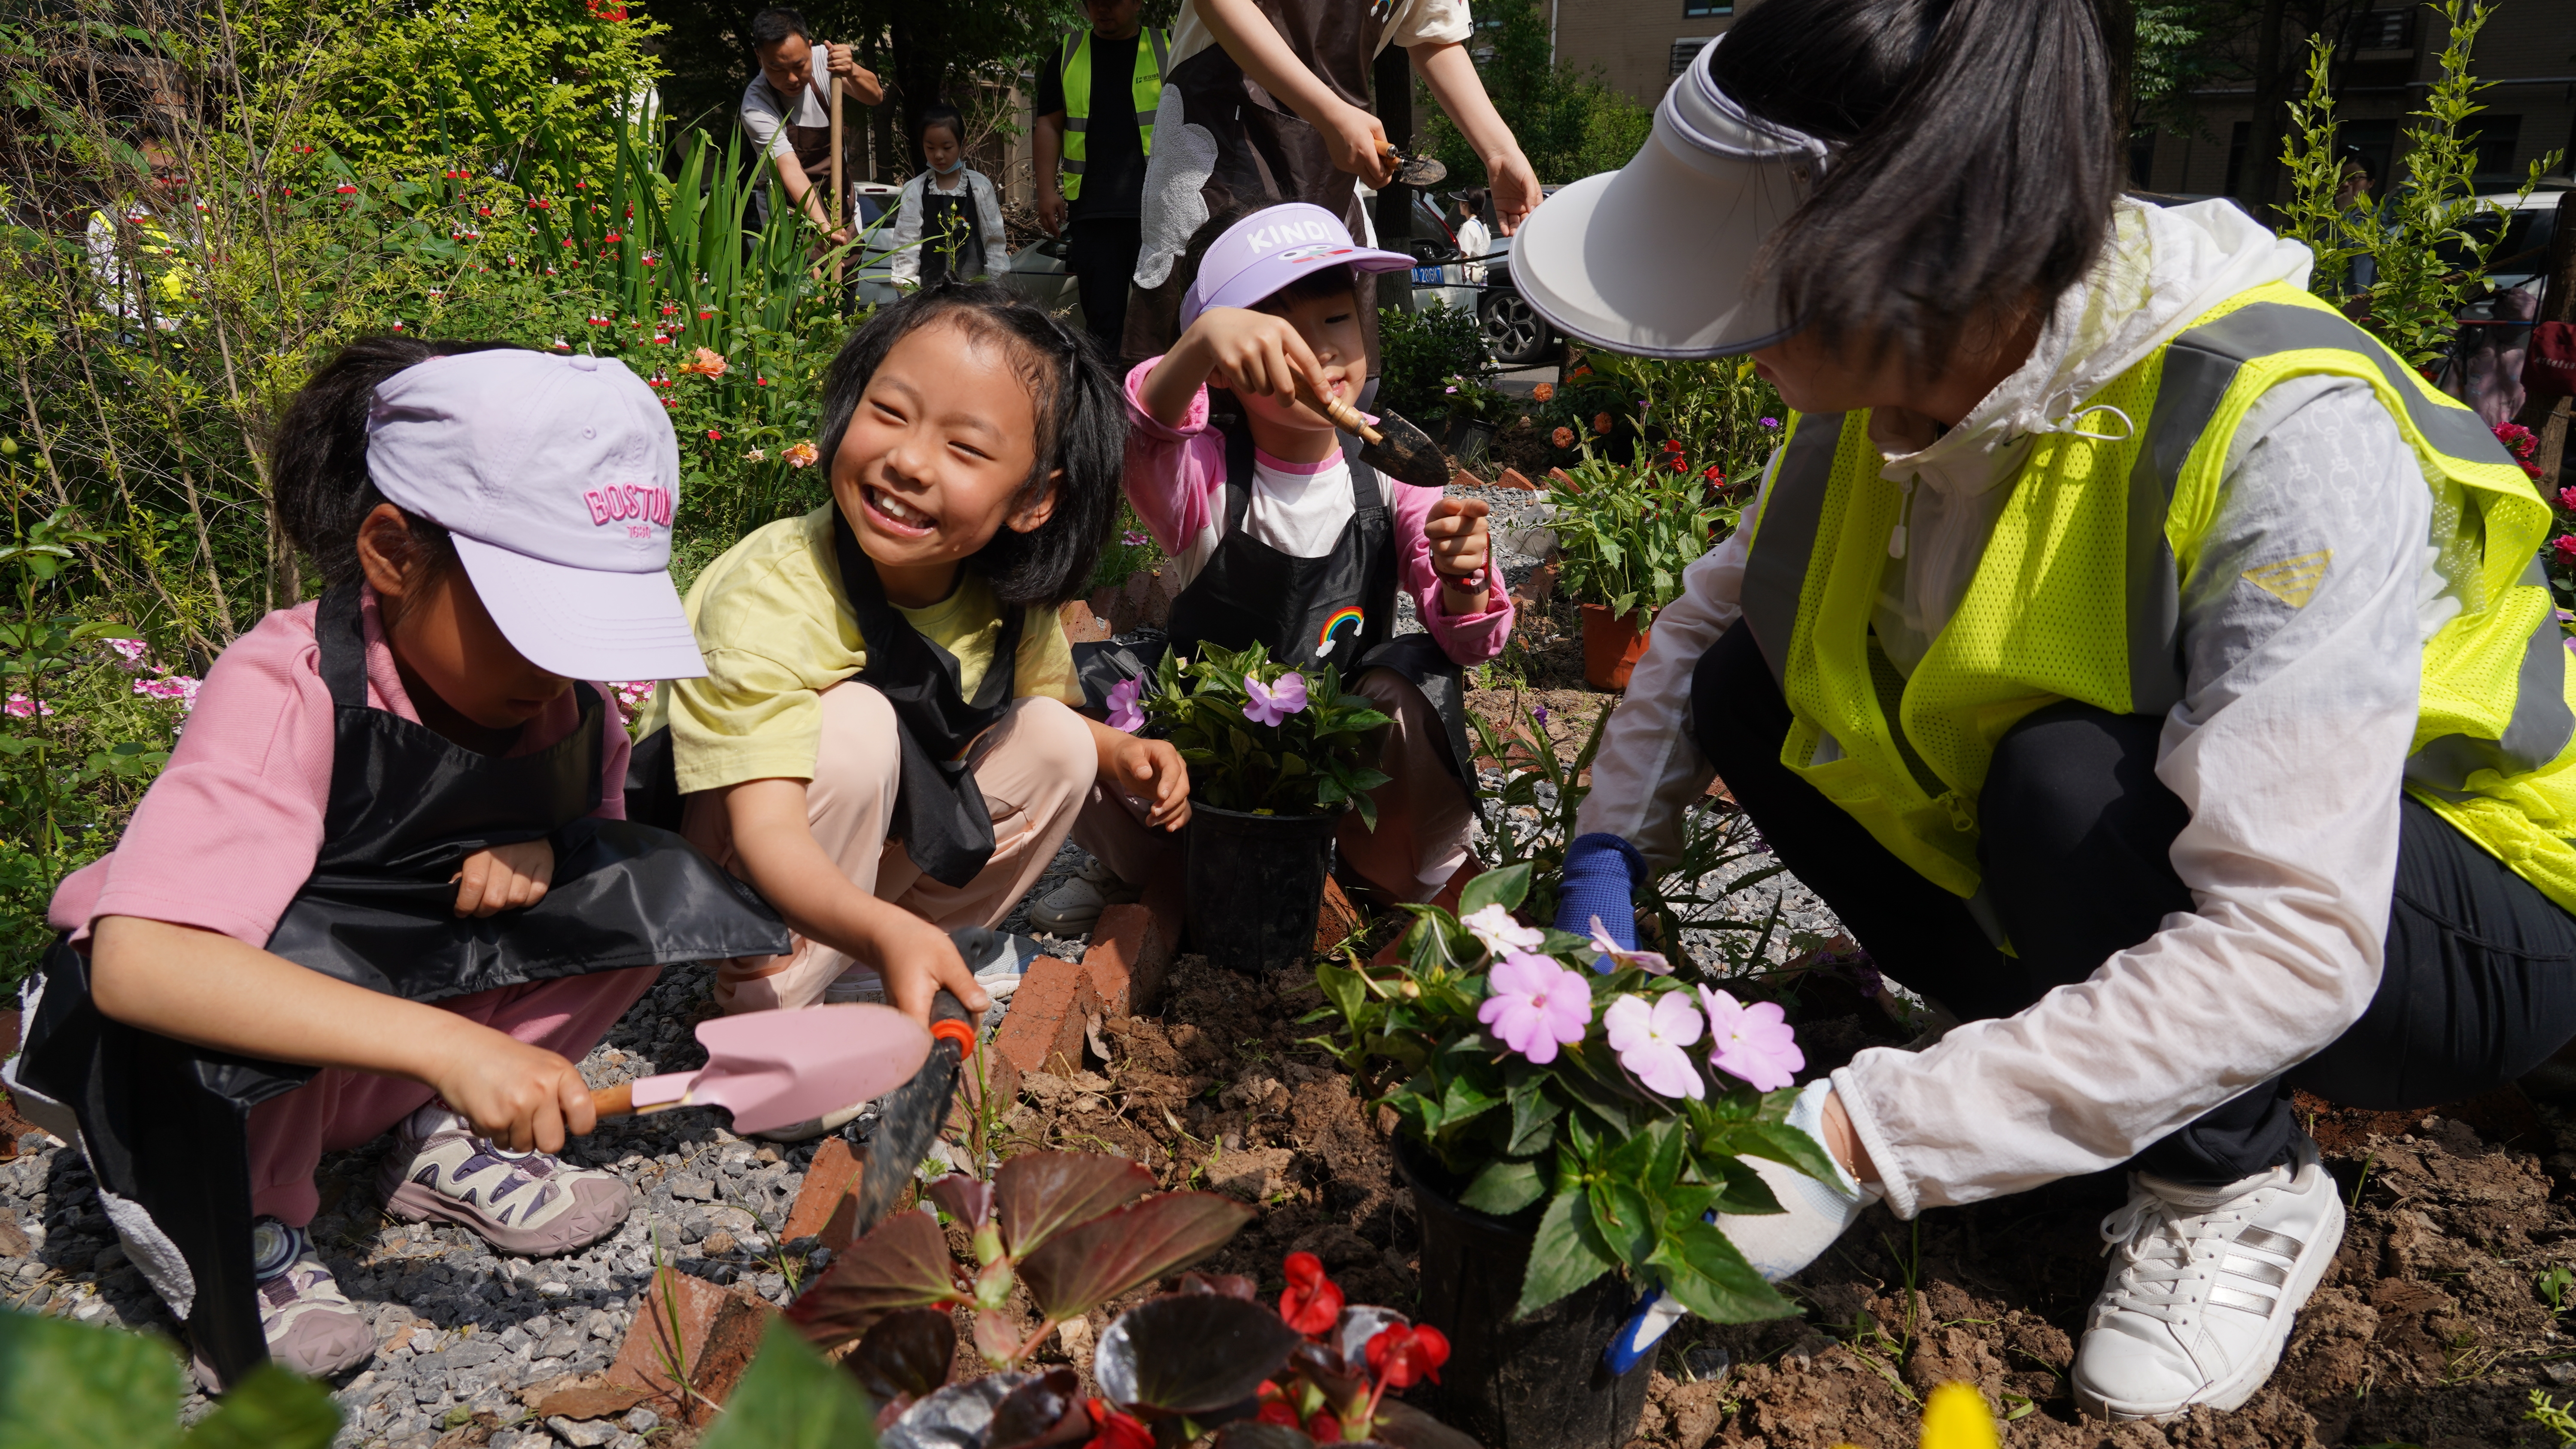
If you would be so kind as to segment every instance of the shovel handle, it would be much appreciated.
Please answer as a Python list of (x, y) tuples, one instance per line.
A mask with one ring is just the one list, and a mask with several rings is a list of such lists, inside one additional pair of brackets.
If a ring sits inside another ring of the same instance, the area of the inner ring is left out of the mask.
[(1337, 398), (1328, 399), (1318, 395), (1302, 378), (1298, 385), (1299, 400), (1330, 419), (1337, 428), (1357, 434), (1367, 443), (1376, 444), (1383, 442), (1383, 436), (1364, 419), (1354, 406)]
[(634, 1083), (630, 1081), (592, 1090), (590, 1095), (596, 1117), (603, 1120), (610, 1118), (634, 1115), (646, 1115), (685, 1105), (681, 1102), (661, 1103), (638, 1108), (632, 1101)]

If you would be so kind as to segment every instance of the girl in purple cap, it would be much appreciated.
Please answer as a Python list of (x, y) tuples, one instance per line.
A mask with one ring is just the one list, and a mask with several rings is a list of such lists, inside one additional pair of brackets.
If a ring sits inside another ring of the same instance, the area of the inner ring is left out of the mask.
[[(1377, 828), (1346, 818), (1337, 848), (1361, 881), (1394, 902), (1428, 901), (1467, 860), (1474, 798), (1463, 716), (1461, 670), (1496, 657), (1509, 637), (1514, 610), (1487, 560), (1486, 505), (1380, 476), (1306, 397), (1356, 401), (1368, 380), (1355, 275), (1408, 268), (1409, 257), (1356, 246), (1339, 220), (1319, 206), (1294, 204), (1227, 210), (1198, 230), (1185, 259), (1182, 336), (1169, 354), (1140, 363), (1127, 377), (1126, 495), (1175, 563), (1183, 586), (1170, 614), (1171, 649), (1193, 655), (1202, 642), (1235, 649), (1262, 642), (1273, 658), (1303, 669), (1337, 665), (1347, 686), (1391, 717), (1378, 767), (1393, 778), (1376, 792)], [(1102, 791), (1074, 831), (1097, 863), (1032, 908), (1031, 922), (1043, 930), (1078, 930), (1172, 862), (1173, 841), (1143, 831), (1133, 810)], [(1428, 633), (1393, 634), (1397, 588), (1409, 594)]]

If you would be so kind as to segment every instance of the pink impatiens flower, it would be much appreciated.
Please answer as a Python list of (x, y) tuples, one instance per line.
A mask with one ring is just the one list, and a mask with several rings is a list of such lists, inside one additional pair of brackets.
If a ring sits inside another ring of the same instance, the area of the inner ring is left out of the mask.
[(1138, 704), (1143, 681), (1131, 678), (1122, 680), (1111, 689), (1107, 697), (1107, 710), (1106, 721), (1112, 728), (1133, 734), (1145, 724), (1145, 717)]
[(1306, 682), (1299, 673), (1292, 671), (1282, 675), (1273, 685), (1265, 686), (1255, 676), (1245, 675), (1245, 682), (1249, 699), (1243, 710), (1244, 716), (1254, 723), (1276, 727), (1286, 716), (1303, 711), (1309, 703)]
[(1673, 969), (1662, 953), (1625, 949), (1611, 939), (1601, 917), (1596, 915), (1591, 918), (1591, 948), (1600, 956), (1609, 958), (1620, 966), (1634, 966), (1656, 975), (1670, 975)]
[(1555, 1060), (1560, 1044), (1581, 1041), (1592, 1015), (1590, 988), (1584, 976), (1547, 957), (1510, 951), (1493, 968), (1488, 977), (1490, 996), (1478, 1009), (1478, 1018), (1511, 1050), (1542, 1066)]
[(1533, 952), (1544, 943), (1545, 933), (1538, 928), (1521, 925), (1505, 906), (1495, 902), (1461, 918), (1461, 922), (1492, 955), (1500, 957), (1508, 953)]
[(1688, 993), (1676, 990), (1663, 994), (1650, 1005), (1644, 996), (1625, 994), (1611, 1004), (1603, 1016), (1610, 1044), (1619, 1053), (1621, 1064), (1649, 1090), (1666, 1097), (1704, 1098), (1705, 1082), (1686, 1049), (1700, 1038), (1704, 1024)]
[(1783, 1008), (1775, 1002), (1739, 1003), (1730, 993), (1702, 986), (1697, 989), (1706, 1011), (1712, 1040), (1711, 1064), (1765, 1092), (1792, 1086), (1795, 1072), (1804, 1067), (1803, 1051), (1795, 1044), (1793, 1030), (1785, 1021)]

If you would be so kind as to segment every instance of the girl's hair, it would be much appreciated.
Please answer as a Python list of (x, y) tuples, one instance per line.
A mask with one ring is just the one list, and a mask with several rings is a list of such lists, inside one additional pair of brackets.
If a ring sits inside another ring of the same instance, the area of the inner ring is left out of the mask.
[[(321, 366), (291, 401), (274, 434), (271, 451), (275, 506), (282, 529), (311, 559), (329, 588), (357, 582), (362, 576), (356, 545), (360, 522), (387, 500), (373, 483), (367, 469), (368, 424), (376, 388), (399, 372), (437, 357), (511, 347), (500, 342), (441, 342), (381, 335), (353, 341)], [(453, 546), (443, 525), (404, 510), (403, 514), (428, 578), (454, 560)]]
[(1833, 351), (1893, 347), (1920, 372), (1937, 371), (1959, 348), (1970, 325), (2012, 326), (2047, 309), (2090, 269), (2105, 244), (2123, 177), (2119, 63), (2096, 0), (1768, 0), (1746, 12), (1714, 49), (1710, 70), (1717, 84), (1749, 113), (1843, 145), (1814, 192), (1770, 239), (1761, 264), (1780, 284), (1784, 325), (1799, 325)]
[[(1232, 225), (1280, 203), (1252, 202), (1221, 198), (1212, 208), (1208, 220), (1195, 229), (1187, 243), (1173, 282), (1184, 292), (1194, 283), (1206, 253)], [(1310, 272), (1251, 306), (1255, 310), (1275, 310), (1295, 302), (1326, 298), (1356, 291), (1356, 279), (1349, 266), (1337, 264)]]
[(1048, 313), (996, 283), (951, 283), (922, 290), (881, 308), (853, 334), (828, 369), (824, 382), (819, 450), (827, 465), (834, 460), (868, 383), (886, 356), (902, 338), (932, 323), (949, 324), (1007, 349), (1032, 400), (1035, 422), (1033, 469), (1007, 505), (1013, 514), (1040, 500), (1055, 473), (1056, 503), (1046, 523), (1025, 534), (1004, 526), (969, 562), (1008, 607), (1058, 603), (1076, 596), (1088, 582), (1115, 518), (1120, 493), (1126, 428), (1125, 405), (1117, 380), (1087, 337), (1069, 330)]
[(913, 134), (916, 143), (921, 142), (929, 128), (938, 127), (948, 129), (955, 142), (962, 147), (965, 135), (965, 122), (962, 113), (953, 106), (941, 104), (925, 108), (914, 121)]

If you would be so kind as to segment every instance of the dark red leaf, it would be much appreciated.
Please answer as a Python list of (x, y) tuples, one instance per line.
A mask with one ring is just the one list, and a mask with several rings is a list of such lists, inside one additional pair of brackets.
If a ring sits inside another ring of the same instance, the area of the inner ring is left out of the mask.
[[(1159, 1195), (1056, 1232), (1020, 1262), (1019, 1278), (1041, 1316), (1061, 1322), (1197, 1261), (1220, 1246), (1255, 1215), (1249, 1206), (1211, 1193), (1185, 1192)], [(1010, 1196), (1006, 1186), (1003, 1203), (1007, 1224)]]
[(925, 1213), (903, 1212), (894, 1215), (851, 1246), (786, 1312), (810, 1341), (829, 1349), (858, 1337), (887, 1314), (897, 1309), (963, 1301), (954, 1286), (951, 1258), (941, 1229)]
[(1182, 1275), (1179, 1291), (1186, 1293), (1208, 1293), (1251, 1301), (1257, 1297), (1258, 1285), (1254, 1279), (1245, 1275), (1203, 1274), (1192, 1272)]
[(903, 1398), (916, 1400), (930, 1395), (946, 1382), (955, 1352), (956, 1330), (951, 1313), (943, 1308), (904, 1308), (889, 1312), (869, 1328), (842, 1364), (880, 1404)]
[(1153, 1189), (1153, 1176), (1131, 1160), (1106, 1154), (1043, 1152), (1026, 1154), (1004, 1163), (995, 1177), (996, 1199), (1005, 1245), (1012, 1257), (1025, 1258), (1059, 1230), (1119, 1208)]
[(1013, 1390), (996, 1408), (984, 1449), (1034, 1449), (1086, 1440), (1092, 1436), (1093, 1423), (1082, 1396), (1078, 1376), (1071, 1368), (1057, 1368)]
[(1214, 1449), (1313, 1449), (1314, 1441), (1295, 1426), (1263, 1421), (1240, 1420), (1225, 1425), (1216, 1436)]
[(1201, 1415), (1246, 1404), (1283, 1368), (1302, 1339), (1261, 1304), (1212, 1294), (1171, 1294), (1151, 1299), (1123, 1315), (1102, 1334), (1094, 1363), (1100, 1391), (1122, 1406), (1166, 1413)]
[(1036, 1378), (1031, 1374), (1003, 1372), (943, 1388), (914, 1406), (878, 1437), (880, 1449), (982, 1449), (999, 1403), (1011, 1392)]
[(995, 1191), (993, 1185), (962, 1173), (952, 1173), (928, 1187), (928, 1192), (941, 1208), (972, 1231), (983, 1226), (991, 1214)]
[(1464, 1432), (1442, 1423), (1424, 1411), (1401, 1401), (1390, 1399), (1381, 1401), (1372, 1434), (1372, 1439), (1398, 1449), (1482, 1449), (1478, 1442)]

